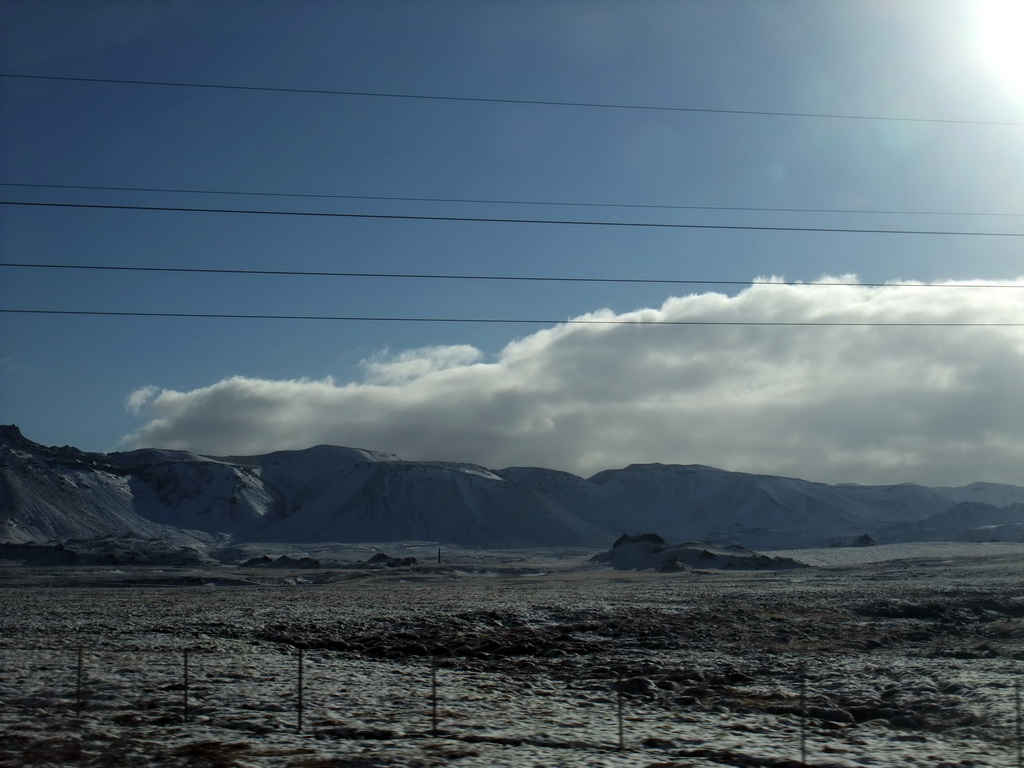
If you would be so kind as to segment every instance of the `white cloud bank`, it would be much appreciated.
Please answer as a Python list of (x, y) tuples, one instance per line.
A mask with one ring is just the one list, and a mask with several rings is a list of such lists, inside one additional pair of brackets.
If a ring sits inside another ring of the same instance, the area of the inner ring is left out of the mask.
[(961, 484), (981, 480), (1024, 484), (1024, 327), (793, 327), (722, 325), (668, 325), (674, 321), (745, 322), (1024, 323), (1024, 291), (1011, 288), (871, 287), (757, 284), (733, 297), (709, 293), (668, 299), (661, 307), (616, 315), (604, 309), (577, 320), (655, 321), (659, 324), (559, 325), (511, 342), (490, 361), (473, 347), (453, 346), (379, 354), (364, 362), (365, 380), (341, 385), (331, 379), (274, 381), (232, 377), (189, 392), (146, 387), (128, 395), (128, 405), (151, 419), (125, 441), (130, 445), (185, 449), (208, 454), (251, 454), (330, 443), (392, 452), (408, 459), (459, 460), (497, 468), (515, 465), (545, 466), (582, 474), (642, 462), (699, 463), (735, 470), (786, 475), (827, 482)]

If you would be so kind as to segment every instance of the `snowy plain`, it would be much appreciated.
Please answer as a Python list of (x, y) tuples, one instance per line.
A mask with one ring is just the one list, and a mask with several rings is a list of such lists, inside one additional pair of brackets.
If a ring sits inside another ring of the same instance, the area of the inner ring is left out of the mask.
[[(421, 560), (413, 567), (307, 569), (106, 567), (33, 568), (9, 564), (0, 571), (0, 730), (0, 766), (210, 766), (320, 768), (351, 766), (792, 766), (801, 764), (819, 766), (1015, 766), (1020, 757), (1015, 696), (1024, 668), (1024, 546), (1013, 544), (927, 544), (785, 552), (817, 567), (783, 572), (625, 572), (592, 566), (584, 550), (444, 550), (444, 562), (436, 563), (436, 544), (324, 545), (278, 551), (354, 563), (378, 551)], [(431, 699), (433, 668), (438, 682), (436, 731)], [(301, 732), (299, 718), (299, 649), (303, 679)]]

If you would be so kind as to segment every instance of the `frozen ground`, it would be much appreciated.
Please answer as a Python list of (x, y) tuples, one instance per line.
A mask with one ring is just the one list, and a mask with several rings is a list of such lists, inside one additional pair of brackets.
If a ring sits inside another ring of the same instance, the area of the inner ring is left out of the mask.
[[(586, 552), (445, 552), (445, 563), (436, 564), (436, 546), (387, 546), (389, 555), (421, 557), (421, 567), (287, 571), (216, 566), (201, 569), (5, 567), (0, 575), (0, 766), (148, 766), (332, 768), (374, 766), (799, 766), (803, 731), (806, 764), (818, 766), (1017, 766), (1015, 692), (1024, 667), (1024, 545), (919, 546), (786, 552), (818, 568), (772, 573), (633, 573), (583, 567)], [(353, 547), (288, 553), (355, 561), (377, 550)], [(436, 662), (437, 724), (432, 720), (431, 669)], [(302, 652), (302, 723), (298, 733), (299, 648)]]

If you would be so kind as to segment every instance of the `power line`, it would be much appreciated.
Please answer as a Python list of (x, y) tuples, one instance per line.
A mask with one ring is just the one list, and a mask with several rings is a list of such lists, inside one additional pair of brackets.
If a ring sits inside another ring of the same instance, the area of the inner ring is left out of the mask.
[(768, 285), (820, 287), (927, 288), (1024, 288), (1024, 284), (1005, 283), (876, 283), (845, 281), (821, 281), (809, 282), (774, 280), (739, 280), (558, 276), (406, 273), (244, 269), (230, 268), (207, 268), (38, 263), (0, 262), (0, 267), (32, 269), (61, 270), (124, 271), (132, 272), (317, 277), (404, 279), (486, 281), (556, 282), (685, 285), (718, 285), (741, 286)]
[(0, 205), (63, 208), (231, 214), (391, 220), (559, 225), (683, 229), (830, 233), (994, 237), (1024, 237), (1024, 233), (934, 230), (818, 227), (683, 223), (517, 218), (450, 216), (325, 212), (157, 206), (12, 201), (0, 201)]
[(124, 311), (59, 310), (0, 308), (0, 313), (15, 314), (91, 316), (218, 319), (334, 321), (433, 323), (565, 325), (627, 325), (650, 326), (753, 326), (776, 327), (934, 327), (942, 328), (957, 327), (1024, 327), (1024, 322), (907, 322), (777, 321), (637, 320), (613, 319), (603, 320), (520, 318), (415, 317), (374, 316), (283, 315), (267, 314), (205, 313)]
[(0, 186), (27, 188), (184, 194), (247, 196), (313, 199), (330, 199), (405, 202), (432, 202), (470, 204), (644, 209), (745, 212), (802, 213), (927, 216), (1020, 217), (1024, 214), (1011, 212), (981, 212), (820, 208), (735, 206), (583, 202), (577, 201), (511, 200), (507, 199), (388, 196), (275, 192), (148, 187), (83, 185), (0, 182)]
[(614, 103), (484, 97), (454, 96), (392, 92), (297, 88), (148, 80), (0, 73), (0, 77), (35, 80), (167, 87), (319, 95), (476, 103), (567, 107), (604, 109), (778, 117), (921, 123), (1020, 127), (1024, 122), (909, 117), (787, 111), (725, 109), (650, 105), (634, 105)]

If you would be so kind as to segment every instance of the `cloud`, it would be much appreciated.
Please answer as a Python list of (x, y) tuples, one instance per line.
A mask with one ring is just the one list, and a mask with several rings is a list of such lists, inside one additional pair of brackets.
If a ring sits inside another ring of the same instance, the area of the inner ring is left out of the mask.
[[(820, 285), (757, 284), (732, 297), (711, 292), (670, 298), (660, 307), (619, 314), (601, 309), (577, 320), (615, 320), (614, 324), (561, 324), (513, 341), (492, 358), (464, 345), (377, 354), (364, 362), (365, 379), (340, 385), (330, 379), (277, 381), (232, 377), (189, 392), (143, 388), (128, 398), (151, 419), (126, 440), (132, 445), (187, 449), (212, 454), (250, 454), (329, 443), (388, 451), (405, 458), (468, 461), (495, 468), (514, 465), (546, 466), (583, 474), (639, 462), (700, 463), (734, 470), (787, 475), (828, 482), (955, 484), (986, 480), (1024, 484), (1024, 410), (1019, 403), (1024, 371), (1024, 327), (902, 327), (894, 323), (1013, 323), (1024, 317), (1020, 290), (995, 288), (834, 286), (838, 278), (823, 278)], [(867, 323), (891, 325), (812, 326), (805, 323)], [(794, 326), (736, 325), (743, 322), (800, 323)]]
[(467, 345), (452, 345), (427, 347), (402, 352), (396, 355), (390, 355), (385, 351), (380, 352), (363, 361), (362, 365), (367, 374), (368, 380), (380, 383), (396, 384), (413, 380), (434, 372), (466, 366), (476, 362), (482, 358), (482, 353), (474, 347)]
[(125, 409), (130, 413), (134, 415), (140, 414), (149, 402), (160, 392), (160, 388), (153, 385), (147, 385), (136, 389), (131, 392), (125, 400)]

